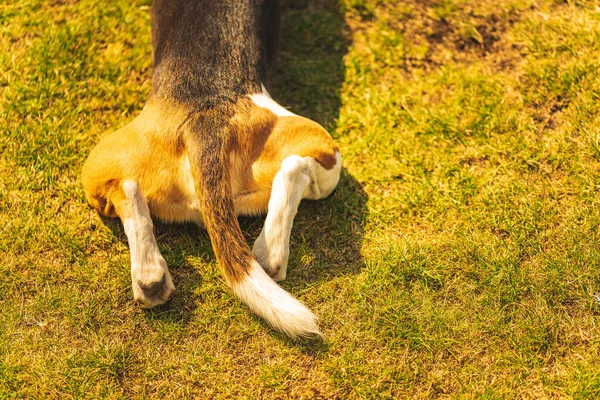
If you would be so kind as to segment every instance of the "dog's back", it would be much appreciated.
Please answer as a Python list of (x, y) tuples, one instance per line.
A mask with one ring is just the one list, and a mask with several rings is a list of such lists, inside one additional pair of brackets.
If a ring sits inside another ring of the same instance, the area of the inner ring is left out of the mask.
[(268, 69), (274, 58), (277, 42), (279, 19), (279, 1), (269, 0), (156, 0), (152, 13), (154, 58), (153, 95), (192, 105), (197, 111), (228, 102), (235, 102), (242, 96), (261, 92), (261, 83), (268, 87)]

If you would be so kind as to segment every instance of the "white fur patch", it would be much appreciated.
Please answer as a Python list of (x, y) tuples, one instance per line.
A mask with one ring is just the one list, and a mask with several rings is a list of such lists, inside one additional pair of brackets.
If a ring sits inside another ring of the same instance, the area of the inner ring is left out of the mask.
[(342, 165), (342, 158), (340, 152), (335, 152), (336, 162), (332, 169), (328, 170), (323, 167), (315, 160), (313, 166), (316, 179), (316, 183), (319, 189), (318, 193), (307, 193), (303, 198), (314, 200), (323, 199), (331, 194), (339, 182)]
[(262, 89), (264, 93), (248, 95), (252, 101), (259, 107), (268, 109), (276, 115), (280, 117), (287, 116), (294, 116), (296, 115), (280, 105), (272, 99), (270, 95), (267, 91), (265, 87), (261, 84)]
[[(142, 307), (149, 308), (166, 302), (175, 289), (171, 276), (168, 270), (166, 262), (159, 251), (153, 231), (153, 226), (147, 203), (136, 182), (132, 180), (127, 180), (122, 183), (122, 187), (129, 204), (130, 209), (127, 218), (122, 218), (124, 229), (129, 243), (131, 259), (131, 273), (134, 298), (141, 303)], [(162, 281), (164, 279), (163, 289), (159, 294), (150, 298), (143, 292), (139, 285)]]
[(253, 247), (253, 252), (259, 262), (276, 281), (281, 281), (286, 277), (289, 254), (289, 241), (294, 218), (297, 212), (298, 206), (311, 182), (315, 178), (310, 176), (310, 170), (305, 159), (294, 155), (286, 158), (283, 162), (281, 168), (273, 180), (271, 194), (268, 206), (268, 211), (264, 226)]

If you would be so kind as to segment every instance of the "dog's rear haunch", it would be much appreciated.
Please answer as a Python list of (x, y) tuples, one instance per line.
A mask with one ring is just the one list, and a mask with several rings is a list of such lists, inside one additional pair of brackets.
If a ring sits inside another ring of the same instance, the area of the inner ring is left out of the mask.
[[(329, 134), (317, 123), (291, 113), (272, 100), (263, 84), (269, 84), (268, 71), (275, 54), (279, 13), (277, 1), (156, 0), (152, 12), (154, 59), (153, 89), (145, 107), (135, 120), (102, 140), (92, 151), (83, 167), (82, 180), (87, 201), (103, 215), (121, 218), (130, 247), (132, 284), (135, 299), (146, 309), (166, 302), (175, 290), (166, 262), (158, 250), (151, 217), (167, 222), (193, 221), (206, 227), (218, 261), (228, 284), (240, 299), (275, 328), (292, 337), (320, 335), (315, 315), (273, 281), (286, 278), (289, 250), (289, 235), (301, 199), (320, 199), (329, 195), (338, 183), (341, 167), (341, 156)], [(245, 242), (236, 216), (266, 213), (265, 224), (251, 251)]]

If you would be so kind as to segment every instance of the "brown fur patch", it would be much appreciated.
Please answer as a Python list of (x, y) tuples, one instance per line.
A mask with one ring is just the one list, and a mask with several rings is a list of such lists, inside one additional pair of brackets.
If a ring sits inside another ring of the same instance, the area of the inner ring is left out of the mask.
[(297, 116), (279, 117), (272, 132), (264, 143), (254, 142), (250, 146), (261, 147), (260, 157), (252, 164), (253, 175), (258, 187), (271, 187), (274, 176), (279, 170), (284, 159), (291, 155), (297, 155), (303, 157), (314, 157), (325, 169), (332, 169), (336, 162), (335, 153), (339, 150), (329, 135), (319, 124), (305, 118)]

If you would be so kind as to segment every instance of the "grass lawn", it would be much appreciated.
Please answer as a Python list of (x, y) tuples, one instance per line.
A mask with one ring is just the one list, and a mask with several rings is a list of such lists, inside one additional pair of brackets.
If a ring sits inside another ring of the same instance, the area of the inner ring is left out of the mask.
[[(102, 136), (129, 122), (140, 112), (151, 86), (150, 1), (1, 0), (0, 11), (0, 399), (137, 398), (320, 398), (335, 399), (408, 398), (600, 398), (600, 249), (600, 6), (594, 0), (306, 0), (284, 5), (281, 51), (273, 95), (280, 103), (327, 126), (343, 151), (345, 169), (338, 189), (324, 202), (302, 202), (293, 231), (288, 278), (282, 285), (317, 313), (326, 339), (292, 342), (269, 328), (234, 297), (221, 277), (206, 233), (193, 226), (155, 226), (159, 243), (178, 290), (169, 304), (144, 312), (133, 303), (126, 240), (119, 222), (101, 220), (85, 202), (78, 175), (88, 153)], [(240, 222), (250, 244), (259, 233), (263, 218), (244, 218)]]

